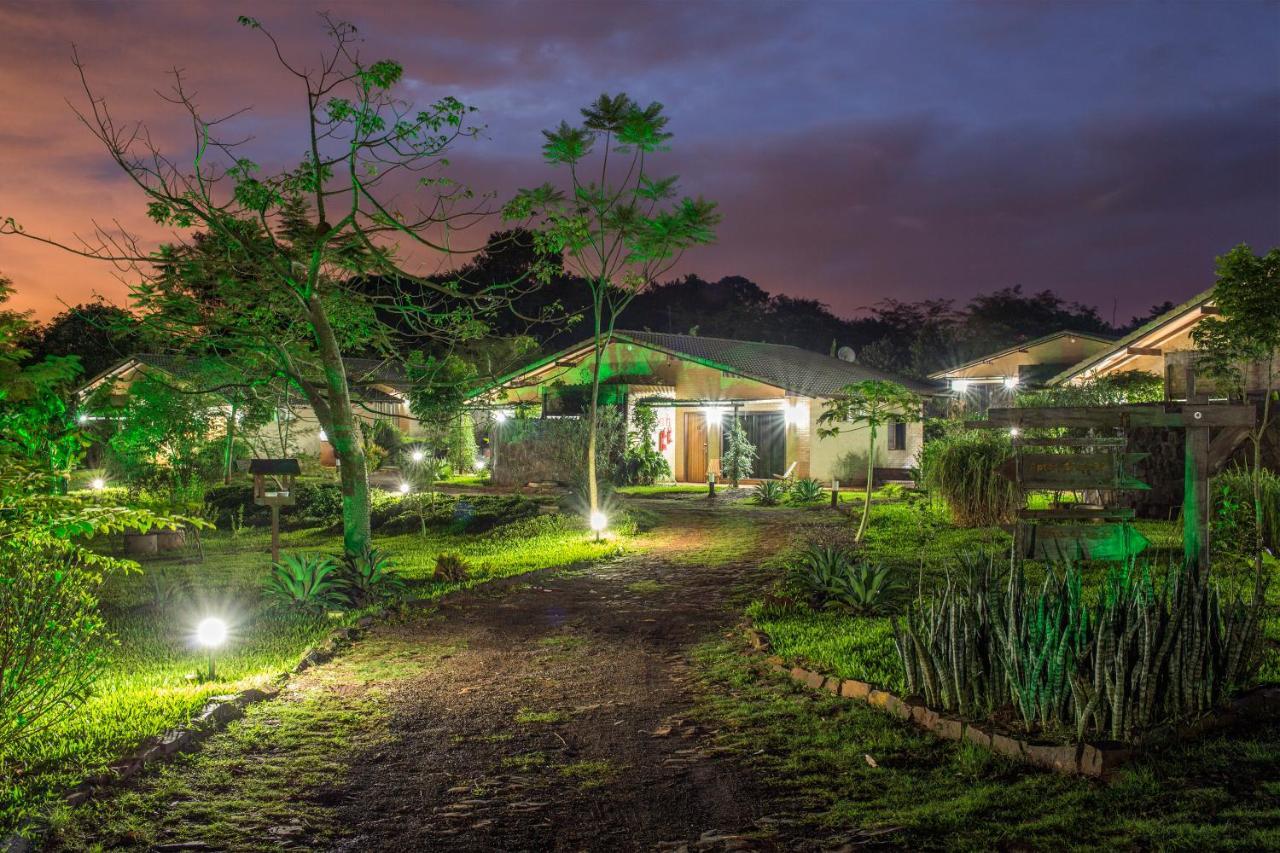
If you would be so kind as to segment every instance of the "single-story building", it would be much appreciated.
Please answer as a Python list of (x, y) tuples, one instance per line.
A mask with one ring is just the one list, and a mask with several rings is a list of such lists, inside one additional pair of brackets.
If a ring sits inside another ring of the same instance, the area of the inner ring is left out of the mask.
[[(1211, 289), (1198, 294), (1185, 302), (1158, 316), (1129, 334), (1058, 374), (1050, 380), (1051, 384), (1075, 384), (1128, 371), (1144, 371), (1163, 378), (1166, 398), (1170, 400), (1186, 400), (1189, 396), (1204, 395), (1214, 398), (1223, 395), (1210, 378), (1195, 369), (1196, 345), (1191, 333), (1195, 328), (1218, 311)], [(1266, 362), (1248, 365), (1245, 371), (1246, 392), (1257, 395), (1265, 386)], [(1280, 376), (1280, 352), (1274, 356), (1273, 368)]]
[[(391, 362), (361, 358), (345, 358), (345, 363), (355, 411), (364, 422), (388, 421), (410, 436), (419, 433), (418, 422), (410, 413), (408, 396), (409, 382), (399, 367)], [(332, 447), (320, 426), (313, 409), (296, 390), (287, 394), (282, 384), (269, 392), (277, 404), (274, 420), (247, 438), (263, 445), (262, 453), (274, 456), (309, 456), (318, 458), (321, 464), (332, 467), (337, 463)], [(76, 392), (77, 399), (83, 403), (95, 397), (106, 411), (86, 413), (86, 417), (109, 416), (109, 409), (123, 407), (132, 384), (144, 376), (153, 375), (178, 385), (204, 387), (208, 380), (206, 375), (197, 376), (190, 361), (169, 354), (139, 353), (124, 359), (86, 382)], [(232, 408), (230, 387), (243, 386), (243, 381), (233, 377), (215, 394), (226, 402), (221, 407), (229, 416)]]
[(1069, 330), (1061, 330), (1032, 340), (1015, 344), (931, 375), (931, 379), (946, 383), (953, 396), (969, 409), (982, 412), (993, 406), (1011, 406), (1017, 390), (1041, 387), (1062, 371), (1110, 347), (1115, 339), (1096, 334)]
[[(819, 439), (816, 429), (826, 401), (839, 396), (843, 387), (862, 380), (892, 380), (925, 397), (939, 393), (935, 386), (848, 361), (791, 346), (717, 338), (618, 330), (603, 352), (601, 401), (621, 407), (630, 415), (641, 401), (655, 410), (654, 447), (663, 453), (677, 482), (704, 483), (710, 474), (719, 476), (723, 437), (730, 418), (739, 418), (758, 455), (752, 479), (791, 476), (856, 483), (865, 480), (865, 462), (869, 447), (867, 429), (853, 429), (833, 438)], [(500, 415), (517, 410), (542, 419), (578, 416), (586, 412), (594, 361), (593, 340), (587, 340), (541, 359), (476, 392), (469, 401), (474, 408), (496, 410)], [(877, 478), (904, 478), (923, 443), (922, 424), (901, 422), (881, 431), (874, 449)], [(512, 469), (521, 455), (501, 453), (501, 429), (492, 477), (501, 485), (555, 477), (554, 472)]]

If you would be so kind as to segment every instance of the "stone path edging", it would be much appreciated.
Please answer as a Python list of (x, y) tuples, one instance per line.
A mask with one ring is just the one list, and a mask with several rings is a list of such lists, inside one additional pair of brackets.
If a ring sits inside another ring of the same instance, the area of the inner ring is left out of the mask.
[[(1010, 736), (1006, 733), (928, 708), (918, 696), (901, 697), (863, 681), (839, 678), (796, 666), (788, 667), (781, 657), (773, 654), (769, 638), (748, 620), (745, 626), (748, 639), (756, 652), (767, 656), (764, 661), (770, 668), (813, 690), (821, 690), (849, 700), (863, 702), (948, 740), (967, 741), (1002, 755), (1057, 772), (1106, 780), (1141, 752), (1140, 748), (1091, 743), (1067, 744), (1039, 743)], [(1280, 687), (1271, 686), (1253, 689), (1237, 696), (1220, 712), (1170, 733), (1161, 742), (1190, 738), (1240, 721), (1280, 716)]]
[[(384, 608), (376, 613), (361, 617), (351, 626), (334, 630), (324, 642), (307, 650), (295, 667), (276, 676), (267, 689), (249, 688), (238, 693), (213, 696), (200, 712), (187, 725), (146, 740), (143, 745), (125, 757), (108, 765), (105, 771), (80, 783), (64, 793), (61, 798), (66, 805), (75, 807), (135, 776), (147, 766), (179, 753), (193, 751), (204, 740), (244, 714), (246, 706), (277, 697), (292, 676), (331, 659), (341, 649), (356, 639), (377, 620), (391, 613), (391, 608)], [(35, 849), (33, 840), (15, 832), (0, 840), (0, 853), (27, 853)]]

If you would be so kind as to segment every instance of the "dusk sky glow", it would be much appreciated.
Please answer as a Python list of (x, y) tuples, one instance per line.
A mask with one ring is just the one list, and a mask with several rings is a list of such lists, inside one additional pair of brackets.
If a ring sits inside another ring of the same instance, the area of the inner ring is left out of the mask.
[[(1243, 241), (1260, 251), (1280, 243), (1280, 3), (1244, 2), (753, 2), (546, 2), (257, 3), (245, 9), (214, 3), (0, 3), (0, 217), (13, 216), (30, 231), (65, 239), (114, 220), (153, 239), (164, 235), (144, 221), (145, 203), (74, 116), (66, 101), (84, 102), (70, 57), (73, 42), (118, 119), (144, 119), (177, 159), (191, 156), (179, 114), (155, 94), (179, 65), (209, 113), (254, 107), (236, 127), (257, 137), (246, 152), (270, 170), (292, 163), (301, 151), (298, 83), (279, 68), (262, 37), (235, 24), (237, 13), (253, 14), (280, 36), (294, 56), (312, 56), (325, 41), (314, 7), (358, 25), (366, 58), (394, 57), (407, 68), (403, 96), (425, 102), (450, 94), (478, 108), (485, 138), (458, 145), (452, 175), (499, 198), (556, 176), (539, 158), (540, 134), (606, 90), (666, 104), (676, 138), (662, 168), (681, 175), (682, 190), (720, 201), (724, 218), (716, 245), (693, 252), (676, 272), (746, 276), (771, 291), (821, 299), (846, 316), (882, 298), (965, 297), (1008, 285), (1055, 289), (1122, 321), (1160, 301), (1183, 299), (1212, 284), (1212, 257)], [(0, 271), (17, 285), (14, 307), (46, 317), (97, 292), (120, 302), (126, 290), (106, 266), (10, 238), (1, 238)], [(464, 242), (483, 241), (485, 227)]]

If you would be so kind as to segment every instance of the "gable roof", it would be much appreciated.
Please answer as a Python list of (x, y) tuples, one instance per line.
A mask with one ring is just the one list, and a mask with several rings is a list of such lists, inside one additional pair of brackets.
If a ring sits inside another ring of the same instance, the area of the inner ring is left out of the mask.
[(962, 371), (974, 366), (1000, 358), (1013, 353), (1030, 349), (1053, 341), (1063, 337), (1083, 338), (1106, 344), (1115, 341), (1114, 337), (1100, 335), (1096, 333), (1087, 333), (1071, 330), (1059, 330), (1029, 341), (1014, 344), (1008, 347), (978, 357), (966, 362), (930, 374), (931, 379), (942, 379), (955, 372)]
[[(817, 397), (834, 397), (845, 385), (866, 380), (896, 381), (916, 393), (928, 395), (940, 393), (934, 385), (853, 362), (849, 362), (793, 346), (720, 338), (623, 330), (613, 332), (613, 342), (637, 345), (787, 390), (800, 396)], [(472, 398), (502, 387), (518, 377), (591, 347), (593, 342), (587, 340), (545, 357), (474, 392)]]
[(1199, 312), (1201, 308), (1211, 303), (1213, 292), (1212, 288), (1198, 294), (1185, 302), (1156, 317), (1127, 335), (1117, 340), (1110, 347), (1100, 351), (1065, 370), (1048, 380), (1047, 385), (1056, 385), (1068, 382), (1092, 370), (1106, 360), (1124, 352), (1139, 340), (1176, 322), (1192, 311)]

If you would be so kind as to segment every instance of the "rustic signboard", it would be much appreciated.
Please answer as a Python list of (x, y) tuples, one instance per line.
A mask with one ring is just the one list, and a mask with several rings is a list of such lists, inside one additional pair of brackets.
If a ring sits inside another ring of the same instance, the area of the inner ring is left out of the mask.
[(1053, 562), (1072, 562), (1080, 560), (1100, 560), (1121, 561), (1142, 552), (1150, 542), (1135, 528), (1126, 522), (1093, 524), (1087, 523), (1032, 523), (1020, 538), (1022, 545), (1022, 557)]
[(1101, 452), (1083, 452), (1060, 454), (1040, 452), (1025, 452), (1020, 449), (1017, 454), (997, 469), (998, 473), (1019, 484), (1025, 490), (1071, 491), (1076, 490), (1142, 490), (1150, 487), (1126, 473), (1133, 464), (1148, 456), (1144, 453), (1124, 453), (1107, 449)]

